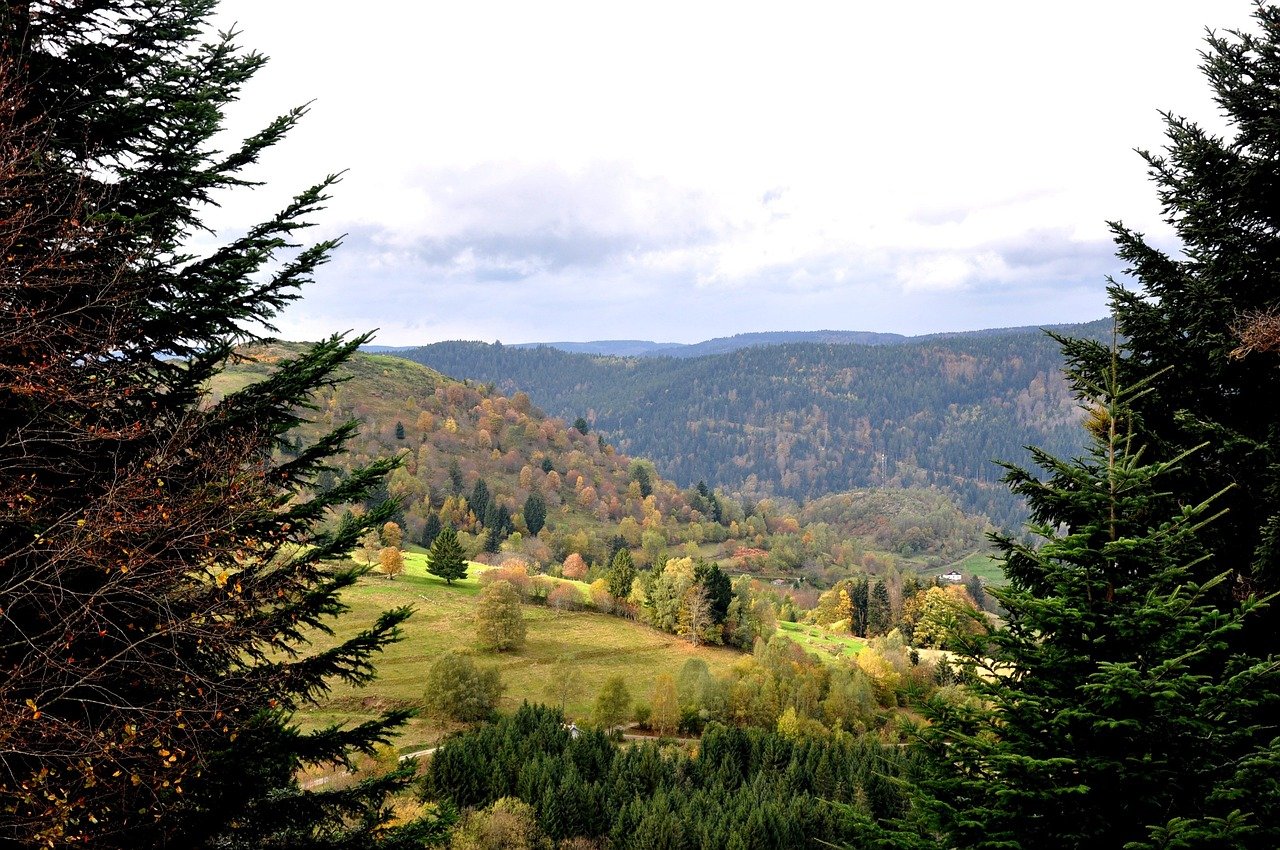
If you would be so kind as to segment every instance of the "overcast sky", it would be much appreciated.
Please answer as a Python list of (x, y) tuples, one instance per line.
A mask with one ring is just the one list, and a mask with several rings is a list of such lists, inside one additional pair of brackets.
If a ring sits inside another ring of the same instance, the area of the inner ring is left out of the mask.
[(231, 195), (209, 220), (226, 236), (273, 211), (293, 192), (331, 171), (348, 169), (314, 235), (347, 234), (345, 246), (278, 323), (285, 338), (312, 339), (336, 330), (380, 328), (378, 343), (404, 345), (451, 339), (526, 341), (634, 339), (687, 342), (750, 331), (840, 329), (908, 333), (1090, 320), (1105, 315), (1105, 275), (1119, 274), (1105, 222), (1115, 218), (1169, 240), (1136, 148), (1162, 145), (1161, 108), (1220, 126), (1198, 66), (1205, 28), (1248, 28), (1249, 0), (1078, 0), (1074, 3), (851, 0), (818, 3), (586, 2), (223, 0), (218, 24), (238, 23), (243, 44), (272, 57), (229, 116), (232, 129), (244, 134), (290, 106), (314, 100), (310, 116), (262, 165), (263, 189)]

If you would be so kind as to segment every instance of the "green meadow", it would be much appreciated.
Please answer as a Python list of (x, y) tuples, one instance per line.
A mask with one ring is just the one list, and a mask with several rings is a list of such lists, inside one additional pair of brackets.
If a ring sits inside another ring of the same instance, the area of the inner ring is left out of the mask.
[[(529, 634), (523, 650), (507, 653), (474, 652), (478, 664), (498, 666), (506, 689), (499, 710), (511, 711), (524, 701), (551, 702), (546, 691), (561, 658), (577, 671), (581, 684), (564, 705), (567, 717), (587, 720), (597, 693), (609, 677), (622, 675), (635, 699), (647, 702), (660, 673), (676, 674), (689, 658), (702, 658), (716, 676), (724, 674), (743, 654), (723, 647), (696, 647), (676, 637), (626, 619), (588, 611), (557, 612), (541, 605), (524, 605), (523, 610)], [(481, 587), (477, 578), (488, 567), (472, 564), (467, 578), (449, 585), (426, 572), (426, 556), (406, 552), (406, 571), (392, 580), (371, 572), (342, 597), (351, 610), (334, 624), (335, 637), (319, 636), (315, 645), (322, 647), (352, 635), (375, 620), (381, 611), (409, 604), (416, 610), (402, 628), (403, 638), (377, 657), (378, 680), (364, 688), (337, 685), (318, 705), (298, 714), (303, 728), (367, 720), (392, 707), (417, 707), (422, 700), (425, 677), (434, 659), (450, 649), (471, 649), (474, 641), (473, 610)], [(403, 752), (427, 746), (452, 729), (422, 714), (406, 726), (396, 743)], [(570, 582), (585, 591), (585, 583)]]

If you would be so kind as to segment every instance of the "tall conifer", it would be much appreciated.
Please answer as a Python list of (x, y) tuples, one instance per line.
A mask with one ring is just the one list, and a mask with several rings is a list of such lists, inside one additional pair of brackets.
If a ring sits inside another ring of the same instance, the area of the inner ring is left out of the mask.
[(1062, 340), (1077, 394), (1093, 410), (1087, 426), (1096, 440), (1090, 456), (1072, 463), (1035, 452), (1044, 480), (1016, 468), (1006, 478), (1031, 507), (1038, 547), (1000, 539), (1009, 587), (990, 591), (1007, 610), (1007, 625), (966, 646), (969, 662), (984, 669), (969, 682), (979, 701), (957, 704), (934, 700), (922, 738), (934, 762), (918, 802), (950, 847), (1280, 847), (1280, 726), (1280, 690), (1275, 659), (1280, 629), (1280, 432), (1274, 408), (1280, 395), (1280, 367), (1274, 350), (1256, 347), (1240, 358), (1240, 329), (1280, 308), (1280, 133), (1274, 118), (1280, 106), (1280, 7), (1259, 2), (1255, 14), (1259, 31), (1210, 34), (1203, 66), (1230, 130), (1222, 138), (1181, 117), (1167, 115), (1168, 146), (1161, 154), (1145, 153), (1168, 221), (1181, 241), (1178, 255), (1167, 254), (1124, 225), (1113, 225), (1119, 252), (1141, 289), (1109, 288), (1121, 341), (1118, 348), (1081, 340)]
[(441, 530), (436, 536), (429, 551), (428, 571), (432, 574), (445, 579), (447, 584), (452, 584), (453, 580), (465, 578), (468, 570), (466, 556), (457, 537), (455, 529), (450, 525)]
[(1007, 611), (1005, 624), (955, 647), (979, 675), (968, 677), (974, 701), (935, 697), (926, 708), (930, 724), (920, 734), (933, 766), (921, 782), (920, 804), (930, 826), (946, 836), (946, 846), (1055, 848), (1274, 847), (1280, 839), (1275, 782), (1257, 782), (1280, 767), (1280, 744), (1274, 720), (1280, 710), (1280, 673), (1273, 662), (1242, 656), (1233, 645), (1242, 628), (1263, 607), (1253, 598), (1220, 607), (1217, 593), (1229, 573), (1198, 580), (1215, 562), (1200, 538), (1222, 515), (1212, 500), (1187, 505), (1165, 485), (1183, 466), (1195, 463), (1195, 453), (1149, 464), (1133, 433), (1126, 401), (1139, 393), (1119, 392), (1112, 385), (1098, 401), (1102, 424), (1089, 457), (1067, 462), (1033, 450), (1044, 478), (1011, 466), (1006, 481), (1028, 501), (1039, 546), (997, 537), (1009, 586), (991, 590)]
[[(1280, 350), (1257, 350), (1247, 357), (1232, 356), (1251, 317), (1280, 312), (1280, 128), (1273, 117), (1280, 108), (1280, 6), (1260, 2), (1254, 12), (1258, 30), (1210, 34), (1202, 65), (1228, 129), (1221, 137), (1183, 117), (1167, 114), (1167, 145), (1162, 152), (1142, 152), (1158, 191), (1165, 219), (1179, 238), (1177, 253), (1163, 250), (1121, 223), (1112, 224), (1120, 256), (1137, 286), (1131, 289), (1113, 281), (1108, 290), (1122, 340), (1119, 379), (1128, 386), (1147, 381), (1153, 391), (1133, 401), (1131, 413), (1152, 461), (1168, 459), (1203, 443), (1194, 460), (1173, 472), (1168, 483), (1187, 499), (1199, 501), (1230, 486), (1218, 503), (1229, 513), (1206, 530), (1206, 544), (1216, 556), (1199, 579), (1220, 568), (1233, 573), (1217, 592), (1225, 599), (1280, 591), (1280, 418), (1275, 415), (1280, 394)], [(1087, 397), (1111, 368), (1111, 355), (1104, 343), (1066, 339), (1064, 348), (1080, 393)], [(1280, 651), (1280, 606), (1261, 614), (1248, 639), (1258, 651)]]
[(407, 610), (388, 612), (366, 631), (321, 653), (306, 652), (307, 635), (344, 609), (338, 593), (357, 579), (356, 571), (329, 572), (321, 563), (345, 552), (385, 511), (319, 530), (329, 507), (355, 501), (390, 468), (379, 462), (318, 493), (312, 484), (355, 428), (350, 423), (304, 447), (293, 436), (314, 389), (334, 382), (334, 372), (364, 339), (332, 338), (281, 364), (269, 378), (215, 402), (207, 384), (254, 328), (264, 328), (328, 256), (333, 241), (302, 247), (296, 238), (325, 200), (332, 177), (302, 191), (275, 216), (206, 254), (188, 248), (215, 193), (251, 184), (242, 173), (299, 120), (303, 110), (290, 111), (228, 153), (212, 147), (226, 107), (265, 61), (222, 35), (203, 40), (213, 0), (29, 0), (0, 6), (0, 612), (0, 840), (30, 846), (341, 847), (393, 843), (409, 834), (382, 831), (381, 800), (404, 776), (328, 794), (304, 794), (293, 779), (301, 764), (347, 764), (350, 753), (384, 743), (403, 712), (351, 729), (302, 734), (287, 721), (292, 710), (322, 695), (332, 680), (361, 683), (372, 677), (371, 655), (394, 638)]

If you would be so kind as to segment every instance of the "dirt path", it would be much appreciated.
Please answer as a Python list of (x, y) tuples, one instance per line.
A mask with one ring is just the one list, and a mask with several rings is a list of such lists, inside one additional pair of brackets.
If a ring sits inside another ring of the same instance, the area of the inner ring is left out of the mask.
[[(318, 777), (306, 781), (301, 784), (302, 790), (311, 790), (322, 787), (337, 779), (353, 775), (351, 771), (345, 771), (337, 773)], [(433, 747), (421, 750), (399, 756), (399, 761), (403, 762), (409, 759), (424, 756), (428, 756), (434, 753), (439, 747)]]

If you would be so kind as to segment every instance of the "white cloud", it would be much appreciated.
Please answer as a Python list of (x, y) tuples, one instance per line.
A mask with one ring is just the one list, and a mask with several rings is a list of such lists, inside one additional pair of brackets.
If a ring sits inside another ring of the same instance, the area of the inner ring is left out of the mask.
[(1157, 110), (1165, 107), (1213, 122), (1216, 113), (1197, 68), (1204, 26), (1248, 27), (1250, 0), (1086, 0), (1064, 7), (1009, 0), (775, 4), (711, 3), (425, 3), (379, 0), (359, 8), (332, 0), (222, 0), (222, 21), (240, 21), (243, 42), (273, 57), (232, 115), (236, 131), (247, 132), (289, 106), (316, 98), (311, 116), (260, 168), (268, 187), (229, 198), (211, 221), (230, 232), (277, 208), (287, 195), (331, 170), (350, 168), (316, 234), (350, 233), (347, 245), (302, 300), (281, 318), (286, 333), (365, 323), (386, 327), (384, 341), (408, 343), (466, 335), (524, 339), (627, 336), (687, 339), (782, 326), (925, 331), (999, 324), (1038, 309), (1040, 322), (1089, 319), (1103, 313), (1103, 274), (1120, 270), (1109, 258), (1105, 220), (1118, 217), (1165, 239), (1155, 195), (1133, 147), (1159, 147), (1163, 129)]

